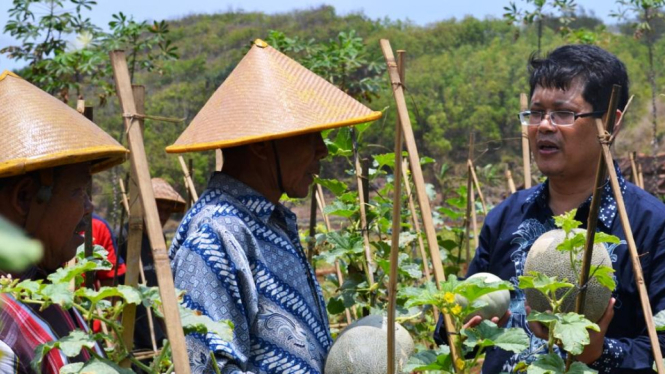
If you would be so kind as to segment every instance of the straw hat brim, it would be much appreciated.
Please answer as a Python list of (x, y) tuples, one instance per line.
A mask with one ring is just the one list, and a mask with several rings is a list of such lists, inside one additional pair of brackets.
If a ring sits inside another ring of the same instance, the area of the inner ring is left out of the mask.
[(372, 110), (331, 83), (261, 40), (256, 40), (252, 47), (197, 114), (173, 145), (166, 147), (167, 153), (178, 153), (226, 148), (264, 141), (290, 137), (374, 121), (382, 116), (381, 112)]
[(261, 136), (253, 136), (235, 139), (227, 141), (220, 141), (181, 146), (173, 145), (166, 147), (166, 153), (181, 153), (197, 151), (202, 151), (225, 148), (238, 146), (265, 141), (273, 140), (290, 137), (332, 129), (360, 124), (374, 121), (382, 117), (382, 112), (373, 112), (365, 117), (356, 118), (352, 120), (335, 123), (316, 125), (303, 129), (299, 129), (294, 131), (270, 134), (266, 134)]
[(95, 124), (64, 103), (11, 72), (6, 71), (0, 75), (0, 122), (3, 128), (3, 135), (0, 139), (0, 147), (3, 151), (0, 155), (0, 178), (15, 176), (41, 169), (86, 162), (91, 162), (91, 173), (99, 172), (126, 161), (129, 151)]

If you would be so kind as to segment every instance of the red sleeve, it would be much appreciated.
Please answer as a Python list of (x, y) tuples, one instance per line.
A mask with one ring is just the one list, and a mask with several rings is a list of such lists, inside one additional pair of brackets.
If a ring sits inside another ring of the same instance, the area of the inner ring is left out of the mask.
[[(113, 244), (112, 234), (105, 223), (93, 217), (93, 244), (99, 245), (105, 248), (108, 252), (108, 259), (113, 265), (115, 267), (117, 263), (116, 249)], [(113, 279), (116, 270), (113, 267), (111, 270), (103, 271), (97, 271), (96, 275), (98, 279)], [(118, 269), (118, 276), (125, 274), (126, 268), (124, 263), (121, 263)]]

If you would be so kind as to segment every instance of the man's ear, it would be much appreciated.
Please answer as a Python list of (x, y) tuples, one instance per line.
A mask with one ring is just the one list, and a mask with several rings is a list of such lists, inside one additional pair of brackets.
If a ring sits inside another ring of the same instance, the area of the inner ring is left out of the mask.
[(10, 186), (7, 186), (6, 197), (8, 200), (8, 207), (13, 211), (8, 214), (12, 214), (23, 221), (27, 216), (32, 202), (39, 189), (39, 185), (36, 179), (31, 176), (23, 176)]
[(271, 155), (272, 149), (269, 141), (264, 141), (262, 142), (252, 143), (247, 145), (249, 152), (253, 155), (259, 159), (264, 161), (268, 160), (270, 153)]

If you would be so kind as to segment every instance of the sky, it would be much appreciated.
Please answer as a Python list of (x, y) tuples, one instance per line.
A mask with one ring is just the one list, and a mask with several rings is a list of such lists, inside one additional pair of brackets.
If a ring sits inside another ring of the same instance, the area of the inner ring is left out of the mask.
[[(469, 15), (482, 19), (486, 17), (501, 18), (504, 12), (503, 7), (509, 4), (509, 0), (380, 0), (338, 0), (334, 1), (310, 0), (238, 0), (234, 1), (210, 0), (97, 0), (97, 5), (87, 14), (95, 25), (106, 26), (111, 19), (111, 15), (120, 12), (133, 16), (137, 20), (171, 20), (194, 14), (207, 14), (222, 13), (230, 10), (251, 12), (259, 11), (271, 14), (287, 12), (296, 9), (309, 9), (325, 4), (334, 6), (338, 14), (342, 15), (350, 13), (361, 12), (371, 18), (376, 19), (388, 17), (393, 20), (409, 20), (419, 25), (425, 25), (441, 20), (453, 18), (459, 19)], [(577, 0), (578, 7), (584, 8), (588, 13), (592, 12), (607, 23), (612, 23), (609, 13), (617, 8), (613, 0)], [(8, 12), (12, 4), (12, 0), (0, 0), (0, 32), (4, 31), (4, 26), (9, 18)], [(0, 70), (19, 68), (21, 65), (0, 54)], [(15, 43), (14, 39), (3, 32), (0, 36), (0, 49)], [(531, 9), (524, 0), (516, 0), (517, 7)]]

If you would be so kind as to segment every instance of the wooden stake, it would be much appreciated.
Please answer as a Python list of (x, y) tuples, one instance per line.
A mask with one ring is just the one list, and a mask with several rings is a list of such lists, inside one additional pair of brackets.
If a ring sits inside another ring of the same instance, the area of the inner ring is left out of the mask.
[(216, 149), (215, 152), (215, 171), (219, 172), (222, 170), (223, 166), (224, 159), (223, 158), (223, 154), (221, 149)]
[(635, 158), (636, 156), (636, 152), (634, 151), (629, 154), (629, 156), (631, 165), (632, 181), (635, 185), (639, 186), (640, 184), (637, 167), (636, 166)]
[[(139, 191), (138, 178), (136, 170), (133, 166), (130, 170), (129, 186), (128, 221), (125, 285), (137, 288), (141, 266), (140, 262), (144, 229), (144, 217), (140, 192)], [(133, 347), (136, 316), (136, 305), (132, 304), (127, 304), (122, 315), (123, 332), (122, 337), (125, 346), (131, 351)], [(132, 90), (133, 101), (137, 114), (143, 114), (145, 105), (145, 86), (133, 85)], [(144, 124), (142, 119), (138, 119), (139, 133), (142, 138), (144, 129)], [(131, 366), (130, 360), (122, 360), (121, 366), (127, 368)], [(124, 191), (124, 187), (120, 189)]]
[(418, 217), (413, 198), (407, 171), (409, 169), (408, 160), (403, 158), (402, 173), (402, 177), (404, 181), (405, 192), (406, 192), (408, 199), (408, 203), (411, 214), (413, 226), (418, 239), (419, 250), (423, 265), (424, 281), (431, 281), (431, 274), (428, 261), (428, 257), (426, 252)]
[[(154, 352), (158, 351), (155, 332), (154, 325), (153, 316), (151, 307), (145, 307), (149, 326), (151, 342)], [(146, 284), (147, 286), (147, 281), (145, 276), (143, 264), (141, 258), (139, 258), (140, 279), (142, 284)]]
[(152, 250), (164, 312), (168, 337), (172, 347), (174, 367), (176, 372), (180, 374), (190, 374), (189, 361), (175, 291), (169, 260), (163, 235), (149, 173), (148, 164), (139, 122), (135, 117), (136, 111), (126, 59), (124, 51), (111, 51), (110, 55), (113, 68), (117, 92), (124, 115), (125, 125), (128, 136), (131, 153), (132, 168), (135, 170), (138, 181), (139, 191), (144, 210), (147, 231)]
[[(404, 91), (399, 75), (396, 62), (388, 39), (380, 39), (381, 47), (385, 58), (393, 92), (395, 98), (398, 116), (401, 124), (404, 139), (408, 152), (415, 186), (431, 257), (434, 271), (436, 286), (440, 288), (440, 283), (446, 280), (439, 251), (437, 239), (428, 198), (420, 164), (420, 160), (405, 100)], [(454, 363), (460, 356), (457, 348), (455, 335), (456, 331), (449, 315), (444, 314), (444, 322), (448, 336), (447, 337), (451, 351), (451, 357)]]
[(315, 269), (315, 265), (313, 259), (313, 255), (316, 241), (315, 236), (316, 220), (317, 202), (316, 183), (312, 183), (310, 187), (311, 200), (310, 203), (310, 215), (309, 228), (308, 243), (307, 257), (309, 262), (313, 269)]
[[(92, 212), (84, 217), (86, 224), (86, 228), (84, 234), (84, 253), (85, 257), (91, 257), (93, 254), (93, 249), (92, 218)], [(86, 117), (88, 120), (93, 121), (92, 107), (89, 107), (90, 111), (86, 111), (85, 101), (80, 98), (77, 102), (77, 111)], [(87, 288), (94, 289), (94, 285), (96, 276), (94, 271), (87, 271), (85, 274), (85, 287)], [(92, 179), (90, 183), (86, 188), (88, 196), (92, 197)]]
[(355, 128), (350, 129), (353, 142), (354, 163), (359, 201), (359, 206), (361, 222), (361, 226), (364, 248), (366, 265), (365, 268), (367, 278), (370, 289), (372, 288), (375, 283), (373, 272), (375, 268), (369, 238), (369, 230), (367, 222), (366, 207), (366, 202), (364, 196), (363, 180), (362, 169), (359, 158)]
[(516, 191), (516, 187), (513, 179), (512, 174), (509, 168), (506, 168), (505, 173), (506, 178), (508, 183), (508, 187), (511, 194), (514, 194)]
[[(521, 124), (522, 136), (522, 153), (523, 159), (524, 181), (524, 188), (527, 189), (531, 188), (531, 170), (530, 153), (528, 135), (528, 126), (525, 124)], [(528, 99), (526, 93), (520, 93), (520, 111), (526, 111), (528, 107)]]
[[(395, 164), (393, 175), (394, 190), (393, 195), (392, 224), (391, 249), (389, 258), (390, 262), (390, 268), (388, 293), (389, 299), (388, 308), (387, 333), (388, 337), (387, 348), (387, 366), (389, 374), (394, 374), (398, 372), (395, 365), (396, 339), (395, 341), (396, 305), (399, 249), (399, 239), (401, 231), (401, 188), (402, 166), (402, 128), (399, 117), (396, 119), (394, 152)], [(398, 56), (397, 69), (399, 73), (399, 78), (401, 82), (405, 82), (405, 51), (399, 49), (397, 52)]]
[(486, 216), (488, 211), (486, 205), (484, 197), (480, 188), (476, 173), (475, 172), (475, 167), (472, 160), (468, 160), (468, 162), (469, 172), (472, 178), (473, 184), (478, 195), (483, 210), (483, 214)]
[(129, 216), (130, 213), (130, 208), (128, 199), (124, 183), (122, 179), (123, 178), (118, 178), (118, 183), (120, 187), (123, 207)]
[(316, 197), (317, 195), (318, 204), (327, 230), (331, 232), (331, 224), (328, 216), (324, 211), (326, 205), (321, 185), (317, 184), (316, 183), (317, 192)]
[(181, 168), (183, 172), (186, 184), (186, 186), (194, 202), (198, 201), (198, 195), (195, 188), (192, 178), (190, 174), (189, 169), (183, 157), (184, 156), (179, 155), (178, 158)]
[(642, 164), (640, 163), (638, 163), (637, 168), (638, 172), (638, 176), (639, 184), (640, 188), (645, 189), (644, 181), (644, 177), (642, 169)]

